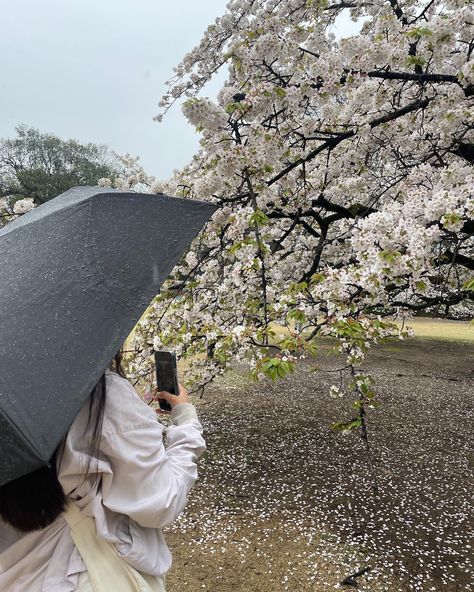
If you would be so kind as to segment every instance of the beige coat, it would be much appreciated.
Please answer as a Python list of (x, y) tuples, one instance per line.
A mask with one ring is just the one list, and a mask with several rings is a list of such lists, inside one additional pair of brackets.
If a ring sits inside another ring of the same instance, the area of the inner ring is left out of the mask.
[[(197, 459), (206, 450), (201, 427), (193, 404), (178, 404), (171, 413), (172, 425), (166, 428), (157, 420), (155, 412), (142, 401), (131, 384), (117, 374), (107, 370), (107, 398), (98, 459), (93, 459), (91, 468), (101, 475), (100, 485), (94, 487), (92, 477), (80, 485), (87, 464), (90, 438), (83, 435), (88, 413), (88, 401), (83, 407), (69, 430), (64, 454), (59, 473), (59, 479), (68, 497), (77, 500), (77, 505), (94, 519), (98, 536), (115, 545), (119, 553), (135, 568), (146, 573), (164, 576), (171, 566), (171, 556), (161, 529), (170, 525), (185, 507), (187, 495), (197, 477)], [(47, 528), (21, 536), (0, 521), (0, 591), (5, 592), (73, 592), (85, 567), (71, 538), (67, 522), (61, 516)], [(166, 435), (166, 448), (163, 440)]]

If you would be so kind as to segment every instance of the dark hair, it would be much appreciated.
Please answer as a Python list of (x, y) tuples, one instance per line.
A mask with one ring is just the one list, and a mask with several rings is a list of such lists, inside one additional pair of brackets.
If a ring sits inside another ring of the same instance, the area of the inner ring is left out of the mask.
[[(14, 480), (0, 487), (0, 515), (7, 524), (24, 533), (44, 528), (49, 525), (66, 509), (66, 497), (58, 479), (56, 467), (61, 462), (65, 441), (65, 437), (53, 454), (48, 467), (43, 467)], [(90, 394), (87, 426), (85, 432), (92, 428), (91, 455), (94, 458), (97, 454), (103, 421), (106, 396), (106, 376), (104, 372)], [(109, 367), (126, 379), (122, 366), (122, 353), (121, 348), (114, 357)], [(84, 476), (84, 481), (90, 472), (90, 461)]]

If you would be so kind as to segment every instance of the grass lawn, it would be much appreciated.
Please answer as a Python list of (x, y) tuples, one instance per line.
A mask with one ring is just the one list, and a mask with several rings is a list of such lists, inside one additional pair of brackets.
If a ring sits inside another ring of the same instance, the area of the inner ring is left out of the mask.
[(439, 319), (434, 319), (417, 317), (407, 321), (406, 325), (414, 330), (415, 337), (418, 338), (465, 342), (474, 342), (474, 324), (467, 322)]
[[(474, 342), (474, 325), (468, 322), (440, 319), (435, 319), (419, 317), (410, 318), (406, 323), (406, 327), (412, 328), (416, 338), (429, 339), (434, 339), (442, 341)], [(288, 333), (287, 329), (277, 324), (272, 324), (272, 328), (280, 335)]]

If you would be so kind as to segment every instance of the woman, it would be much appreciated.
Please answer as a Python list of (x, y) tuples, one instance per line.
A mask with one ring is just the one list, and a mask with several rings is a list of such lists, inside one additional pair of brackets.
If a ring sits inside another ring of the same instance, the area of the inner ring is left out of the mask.
[[(159, 395), (171, 403), (171, 424), (167, 429), (157, 420), (155, 412), (141, 399), (123, 374), (119, 352), (94, 389), (72, 424), (66, 437), (53, 456), (51, 468), (42, 468), (0, 488), (0, 591), (5, 592), (93, 592), (93, 588), (83, 560), (72, 539), (70, 528), (63, 513), (69, 503), (75, 504), (83, 514), (94, 518), (97, 538), (113, 544), (121, 557), (131, 566), (148, 577), (155, 576), (160, 589), (164, 590), (164, 577), (171, 565), (171, 556), (161, 530), (171, 524), (185, 507), (187, 495), (197, 477), (197, 461), (205, 449), (201, 425), (187, 392), (181, 384), (178, 397), (162, 391)], [(167, 440), (166, 449), (163, 442), (164, 432)], [(155, 388), (151, 395), (155, 396), (159, 393)]]

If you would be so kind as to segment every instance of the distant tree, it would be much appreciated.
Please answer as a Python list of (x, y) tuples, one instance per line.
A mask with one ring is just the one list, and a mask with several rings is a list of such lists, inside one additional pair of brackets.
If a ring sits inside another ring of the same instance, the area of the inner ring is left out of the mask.
[(43, 133), (36, 129), (20, 124), (16, 129), (16, 137), (0, 139), (0, 198), (6, 197), (11, 205), (22, 199), (31, 198), (37, 206), (76, 185), (97, 185), (99, 180), (103, 178), (114, 180), (120, 172), (116, 156), (104, 145), (97, 145), (92, 143), (84, 144), (72, 139), (64, 140), (52, 134)]

